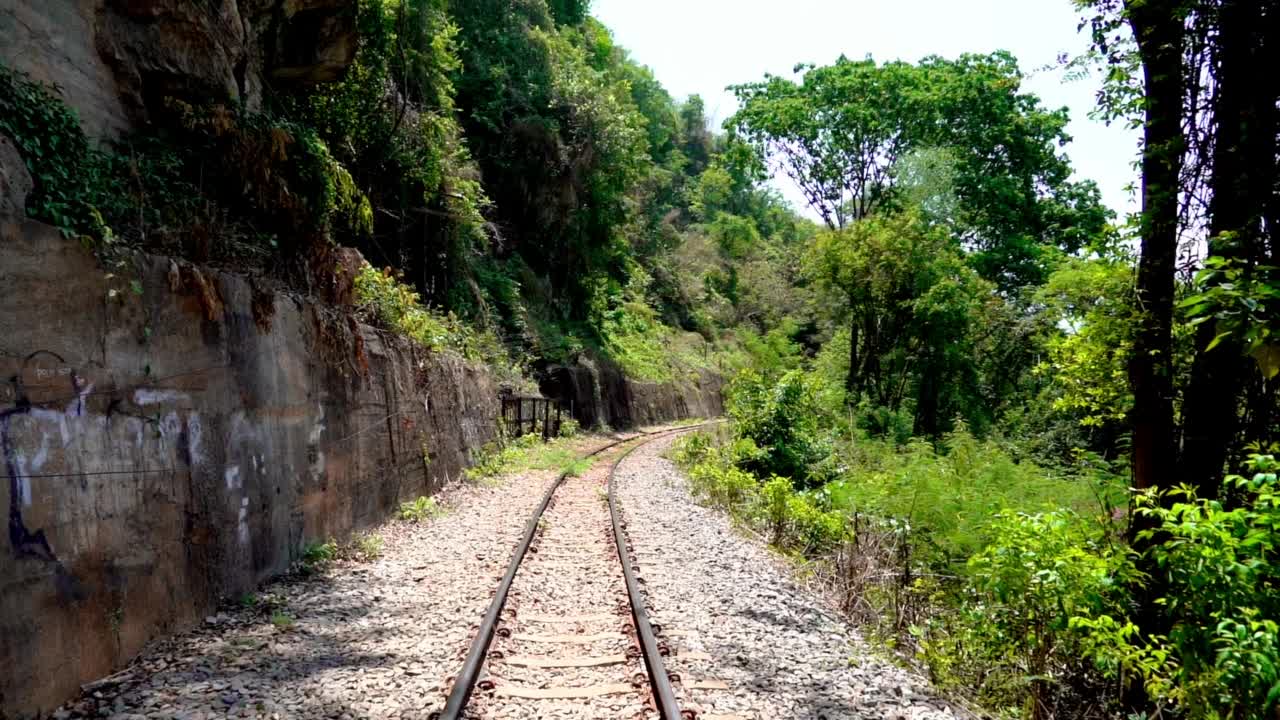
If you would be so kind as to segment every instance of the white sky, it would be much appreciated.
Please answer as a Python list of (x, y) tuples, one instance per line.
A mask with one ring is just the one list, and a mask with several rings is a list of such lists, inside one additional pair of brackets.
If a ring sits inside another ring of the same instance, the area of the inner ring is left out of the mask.
[[(1073, 142), (1066, 147), (1078, 176), (1097, 181), (1105, 203), (1122, 216), (1137, 209), (1137, 203), (1124, 188), (1134, 181), (1137, 132), (1116, 124), (1109, 127), (1088, 118), (1098, 84), (1096, 78), (1064, 83), (1060, 69), (1041, 70), (1064, 52), (1074, 56), (1087, 48), (1087, 37), (1076, 32), (1077, 16), (1069, 0), (752, 0), (593, 0), (591, 11), (639, 63), (649, 66), (674, 98), (681, 99), (695, 93), (702, 95), (716, 124), (734, 112), (737, 103), (725, 86), (762, 79), (766, 72), (789, 76), (797, 62), (831, 63), (842, 53), (854, 60), (870, 54), (878, 61), (898, 59), (914, 62), (932, 53), (951, 58), (965, 52), (1012, 51), (1027, 79), (1022, 89), (1037, 94), (1047, 108), (1069, 107)], [(784, 177), (775, 181), (794, 205), (803, 206), (800, 196)]]

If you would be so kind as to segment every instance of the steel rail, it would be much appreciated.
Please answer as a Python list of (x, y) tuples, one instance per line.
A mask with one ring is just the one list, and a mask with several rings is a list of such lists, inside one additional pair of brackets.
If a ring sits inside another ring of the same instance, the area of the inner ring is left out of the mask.
[[(497, 624), (516, 574), (538, 530), (538, 524), (556, 491), (567, 477), (568, 471), (560, 474), (548, 488), (526, 526), (524, 534), (512, 557), (509, 567), (499, 585), (470, 647), (462, 668), (456, 677), (443, 709), (429, 716), (434, 720), (460, 720), (480, 677), (480, 673), (497, 628)], [(602, 446), (581, 457), (585, 458), (594, 457), (624, 443), (642, 439), (647, 442), (660, 436), (701, 427), (703, 423), (647, 433), (617, 440)], [(628, 589), (630, 594), (634, 579), (628, 574)], [(630, 573), (627, 564), (623, 561), (624, 573)], [(652, 640), (652, 630), (648, 627), (646, 618), (646, 627)], [(662, 678), (667, 681), (668, 692), (670, 687), (664, 671)], [(650, 662), (646, 654), (646, 666)], [(633, 614), (635, 608), (633, 593)]]
[[(644, 660), (649, 676), (655, 705), (662, 720), (681, 720), (682, 715), (651, 624), (648, 619), (645, 605), (624, 538), (624, 531), (615, 491), (615, 474), (622, 462), (636, 450), (657, 438), (649, 437), (633, 446), (615, 460), (608, 476), (608, 501), (614, 536), (619, 560), (622, 566), (634, 624)], [(680, 429), (687, 430), (702, 427), (706, 423)]]

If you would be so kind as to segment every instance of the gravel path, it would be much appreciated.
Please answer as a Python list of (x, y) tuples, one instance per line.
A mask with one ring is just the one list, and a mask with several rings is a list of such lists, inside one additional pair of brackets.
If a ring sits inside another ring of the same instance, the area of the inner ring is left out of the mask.
[[(447, 514), (422, 524), (393, 522), (378, 531), (385, 543), (381, 557), (370, 562), (338, 561), (330, 571), (310, 577), (288, 577), (260, 589), (255, 606), (228, 605), (195, 630), (152, 645), (132, 665), (60, 709), (53, 717), (156, 718), (424, 718), (440, 706), (526, 522), (556, 472), (533, 470), (491, 484), (455, 486), (437, 497)], [(823, 604), (790, 582), (786, 568), (761, 545), (736, 534), (723, 514), (694, 505), (677, 470), (659, 454), (671, 443), (671, 438), (656, 440), (632, 454), (619, 468), (618, 487), (642, 574), (647, 583), (651, 620), (661, 625), (674, 654), (666, 664), (682, 678), (676, 688), (684, 708), (698, 710), (701, 718), (865, 718), (940, 720), (955, 717), (945, 704), (926, 695), (924, 682), (874, 656)], [(636, 658), (597, 667), (567, 669), (515, 666), (511, 658), (624, 655), (634, 639), (604, 500), (604, 482), (614, 454), (609, 453), (581, 478), (568, 480), (548, 512), (538, 547), (517, 577), (505, 617), (510, 636), (496, 639), (486, 672), (495, 689), (474, 694), (469, 714), (487, 718), (653, 718), (645, 684), (590, 699), (513, 699), (500, 689), (634, 684), (644, 665)], [(598, 436), (576, 443), (583, 453), (604, 443)], [(583, 642), (545, 639), (565, 635), (594, 636)]]
[[(626, 587), (613, 538), (607, 500), (607, 478), (613, 462), (628, 445), (604, 454), (583, 476), (566, 478), (542, 518), (535, 543), (521, 565), (504, 609), (506, 620), (500, 624), (485, 667), (493, 692), (476, 692), (468, 708), (468, 717), (536, 719), (541, 718), (655, 718), (645, 709), (650, 695), (642, 658), (627, 652), (635, 643), (635, 631), (626, 602)], [(561, 695), (547, 698), (531, 697), (540, 693)], [(591, 663), (580, 667), (569, 666), (576, 662)]]
[[(385, 543), (381, 557), (371, 562), (339, 561), (326, 573), (306, 578), (288, 577), (260, 589), (256, 607), (229, 606), (207, 619), (201, 628), (151, 645), (131, 666), (59, 710), (54, 717), (173, 718), (422, 718), (443, 704), (444, 695), (527, 521), (556, 472), (530, 471), (492, 483), (455, 485), (437, 497), (447, 514), (422, 524), (392, 522), (378, 531)], [(596, 436), (574, 443), (585, 452), (607, 442)]]
[(725, 514), (695, 504), (679, 471), (662, 454), (674, 438), (662, 438), (639, 449), (619, 468), (616, 483), (642, 573), (647, 582), (651, 620), (660, 624), (675, 652), (666, 665), (682, 677), (677, 689), (682, 709), (695, 709), (701, 718), (724, 716), (765, 719), (796, 718), (942, 720), (964, 715), (928, 693), (927, 682), (873, 654), (864, 642), (823, 603), (793, 582), (785, 565), (764, 546), (735, 532)]

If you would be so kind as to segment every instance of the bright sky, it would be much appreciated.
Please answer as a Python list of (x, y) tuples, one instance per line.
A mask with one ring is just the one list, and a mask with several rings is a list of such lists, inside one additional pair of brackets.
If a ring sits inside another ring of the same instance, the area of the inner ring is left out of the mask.
[[(1064, 52), (1074, 56), (1087, 48), (1087, 38), (1076, 32), (1077, 16), (1069, 0), (754, 0), (592, 0), (592, 13), (613, 31), (617, 42), (631, 51), (633, 58), (653, 69), (658, 79), (678, 99), (700, 93), (716, 124), (734, 112), (737, 103), (725, 86), (761, 79), (766, 72), (789, 76), (797, 62), (831, 63), (842, 53), (855, 60), (870, 54), (878, 61), (896, 59), (915, 61), (932, 53), (951, 58), (965, 52), (1012, 51), (1028, 79), (1023, 88), (1038, 95), (1047, 107), (1069, 107), (1073, 142), (1066, 147), (1078, 175), (1098, 182), (1106, 204), (1121, 214), (1137, 210), (1137, 203), (1124, 188), (1135, 180), (1136, 132), (1117, 125), (1109, 127), (1088, 118), (1098, 83), (1096, 78), (1064, 83), (1060, 69), (1042, 70)], [(793, 204), (802, 205), (799, 194), (784, 177), (776, 182)]]

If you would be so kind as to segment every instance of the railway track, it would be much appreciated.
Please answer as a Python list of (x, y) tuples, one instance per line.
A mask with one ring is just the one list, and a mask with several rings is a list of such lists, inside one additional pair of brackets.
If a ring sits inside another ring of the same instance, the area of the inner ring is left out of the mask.
[(444, 709), (431, 714), (433, 720), (457, 720), (463, 717), (641, 717), (677, 720), (693, 718), (692, 711), (681, 712), (664, 659), (669, 650), (647, 614), (643, 579), (639, 575), (613, 486), (616, 469), (634, 450), (655, 439), (703, 427), (706, 423), (624, 438), (597, 449), (583, 458), (617, 453), (607, 468), (599, 462), (576, 478), (563, 473), (552, 483), (532, 515), (449, 692)]

